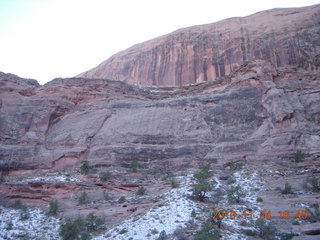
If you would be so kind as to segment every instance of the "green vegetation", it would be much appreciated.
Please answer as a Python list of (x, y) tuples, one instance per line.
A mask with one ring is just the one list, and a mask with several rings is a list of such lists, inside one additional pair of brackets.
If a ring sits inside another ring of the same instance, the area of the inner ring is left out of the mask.
[(295, 236), (297, 236), (297, 234), (291, 232), (289, 233), (284, 233), (280, 236), (280, 240), (290, 240)]
[(85, 222), (80, 219), (77, 219), (77, 220), (66, 222), (66, 223), (61, 225), (60, 228), (60, 236), (61, 236), (63, 240), (86, 240), (90, 239), (90, 237), (88, 233), (86, 233)]
[(158, 238), (156, 239), (159, 240), (167, 240), (167, 238), (168, 238), (166, 233), (163, 229), (163, 231), (161, 231)]
[(58, 204), (57, 200), (52, 200), (49, 205), (49, 209), (48, 214), (52, 216), (53, 216), (57, 215), (58, 208)]
[(223, 200), (226, 194), (226, 190), (225, 192), (224, 188), (220, 187), (217, 189), (215, 189), (214, 193), (211, 197), (211, 201), (215, 203), (216, 204), (217, 204), (222, 200)]
[(1, 173), (0, 178), (0, 184), (5, 182), (5, 178)]
[(124, 234), (128, 232), (128, 230), (124, 228), (125, 229), (120, 230), (119, 233), (120, 234)]
[(30, 218), (30, 214), (26, 205), (23, 204), (19, 198), (19, 200), (15, 200), (15, 202), (10, 206), (15, 209), (20, 210), (20, 220), (26, 220)]
[(20, 199), (19, 200), (15, 200), (15, 201), (11, 207), (15, 209), (17, 209), (24, 210), (28, 208), (22, 203)]
[(242, 162), (241, 162), (232, 161), (227, 163), (226, 162), (225, 167), (230, 167), (230, 170), (234, 171), (242, 169), (244, 167), (244, 163)]
[(191, 217), (194, 218), (198, 215), (197, 214), (194, 208), (191, 213)]
[(86, 175), (90, 173), (90, 171), (92, 168), (93, 167), (89, 166), (89, 162), (87, 160), (83, 160), (85, 161), (82, 161), (82, 166), (81, 164), (80, 171), (81, 173)]
[(135, 160), (130, 163), (130, 168), (132, 172), (136, 173), (137, 172), (138, 164), (137, 160)]
[(27, 208), (23, 208), (22, 210), (21, 208), (20, 216), (20, 220), (26, 220), (30, 218), (30, 214)]
[(275, 239), (275, 236), (277, 232), (277, 230), (273, 223), (264, 219), (259, 219), (255, 221), (251, 224), (257, 231), (257, 235), (261, 237), (263, 239)]
[(154, 235), (159, 233), (159, 231), (158, 230), (154, 228), (153, 230), (152, 228), (151, 234), (153, 234)]
[(304, 187), (307, 189), (311, 189), (309, 190), (315, 191), (315, 192), (320, 190), (320, 178), (310, 177), (312, 178), (307, 178), (305, 184), (304, 182)]
[(110, 196), (108, 192), (104, 190), (103, 193), (103, 197), (106, 201), (111, 200), (112, 200), (113, 196), (111, 194)]
[(89, 214), (88, 214), (85, 220), (79, 219), (68, 221), (60, 226), (60, 230), (59, 233), (63, 240), (87, 240), (91, 238), (89, 233), (91, 233), (101, 229), (102, 227), (103, 221), (92, 213), (91, 213)]
[(246, 195), (246, 194), (242, 187), (238, 185), (236, 186), (231, 186), (227, 191), (227, 196), (229, 203), (240, 203)]
[(233, 185), (232, 184), (236, 183), (236, 179), (234, 177), (230, 177), (227, 181), (228, 186), (229, 185)]
[(94, 213), (91, 213), (87, 215), (86, 220), (86, 226), (88, 230), (89, 231), (91, 231), (89, 232), (100, 230), (98, 229), (102, 226), (103, 222), (102, 219), (101, 219), (93, 214)]
[(13, 225), (12, 221), (8, 221), (10, 222), (7, 222), (5, 229), (8, 231), (12, 230), (13, 229)]
[(285, 184), (284, 190), (283, 188), (281, 191), (281, 193), (284, 194), (293, 194), (292, 187), (287, 181)]
[(300, 225), (299, 221), (296, 220), (291, 223), (294, 225)]
[(263, 202), (263, 198), (259, 197), (257, 197), (256, 201), (259, 202)]
[(145, 195), (146, 191), (146, 189), (142, 186), (140, 187), (139, 188), (136, 192), (137, 193), (135, 194), (140, 196)]
[(220, 231), (214, 227), (213, 223), (212, 222), (208, 220), (202, 225), (201, 230), (197, 232), (194, 239), (197, 240), (216, 240), (220, 239)]
[(212, 184), (207, 181), (202, 181), (200, 182), (199, 182), (195, 185), (194, 186), (192, 190), (193, 197), (198, 200), (203, 202), (204, 201), (206, 197), (206, 193), (212, 190), (213, 188)]
[(171, 182), (171, 187), (174, 188), (179, 188), (179, 183), (175, 181), (175, 180), (174, 178)]
[(118, 201), (120, 203), (124, 203), (126, 200), (125, 196), (121, 196)]
[(110, 180), (112, 176), (111, 172), (107, 171), (108, 172), (102, 172), (100, 175), (100, 180), (102, 181), (106, 181)]
[(151, 172), (152, 175), (156, 175), (160, 173), (161, 173), (161, 169), (160, 169), (156, 167), (152, 169)]
[(79, 204), (86, 204), (88, 201), (88, 197), (86, 192), (82, 192), (79, 198)]
[(199, 166), (199, 171), (194, 174), (194, 178), (195, 178), (199, 181), (208, 179), (210, 177), (210, 173), (209, 173), (211, 169), (210, 164), (201, 163)]
[(257, 234), (252, 230), (244, 230), (244, 234), (247, 236), (254, 236)]
[(209, 172), (210, 168), (210, 165), (208, 164), (200, 164), (199, 169), (199, 171), (194, 174), (194, 177), (196, 181), (196, 184), (193, 186), (192, 191), (192, 196), (193, 198), (203, 202), (205, 200), (207, 192), (211, 191), (213, 188), (213, 184), (215, 184), (215, 181), (214, 183), (210, 183), (208, 180), (208, 179), (210, 176)]
[(297, 150), (295, 154), (294, 155), (294, 162), (299, 163), (299, 162), (303, 162), (305, 157), (305, 153), (301, 150)]
[(308, 208), (305, 209), (308, 211), (308, 220), (311, 222), (319, 222), (320, 220), (320, 207), (319, 203), (316, 203), (311, 206), (312, 209)]
[(172, 177), (173, 175), (173, 174), (171, 170), (165, 170), (165, 174), (166, 173), (168, 177)]
[(185, 233), (185, 229), (184, 231), (183, 229), (179, 227), (179, 228), (176, 229), (173, 234), (175, 238), (174, 239), (182, 240), (186, 240), (188, 239)]
[(163, 176), (161, 179), (161, 181), (167, 181), (168, 180), (168, 176)]

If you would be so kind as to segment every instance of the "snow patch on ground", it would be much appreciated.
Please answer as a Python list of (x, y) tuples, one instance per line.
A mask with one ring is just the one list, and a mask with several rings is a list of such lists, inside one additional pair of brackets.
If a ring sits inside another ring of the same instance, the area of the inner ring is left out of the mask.
[(19, 183), (36, 182), (81, 182), (81, 180), (75, 177), (71, 176), (55, 175), (57, 176), (43, 176), (31, 178), (21, 179), (23, 180), (18, 181)]
[(18, 210), (9, 208), (5, 208), (0, 205), (0, 239), (6, 239), (11, 240), (22, 239), (45, 240), (60, 240), (59, 234), (60, 220), (53, 217), (48, 216), (42, 211), (38, 209), (26, 209), (29, 214), (29, 218), (25, 220), (21, 220), (21, 216), (22, 210)]
[[(132, 240), (139, 240), (144, 239), (149, 240), (153, 240), (158, 238), (160, 232), (164, 230), (168, 234), (172, 234), (178, 227), (185, 227), (187, 222), (192, 219), (191, 213), (194, 208), (197, 212), (198, 207), (196, 203), (187, 198), (187, 196), (190, 192), (192, 181), (192, 175), (177, 177), (176, 179), (180, 184), (180, 188), (173, 189), (167, 193), (162, 195), (165, 200), (165, 204), (161, 207), (153, 208), (141, 216), (128, 219), (116, 227), (108, 231), (102, 236), (94, 238), (94, 240), (102, 240), (106, 239), (123, 240), (131, 239)], [(120, 234), (120, 233), (124, 228), (127, 232)]]
[[(219, 204), (220, 209), (215, 209), (218, 211), (224, 210), (227, 211), (235, 211), (237, 215), (236, 219), (226, 218), (222, 219), (222, 224), (227, 226), (233, 230), (233, 232), (228, 232), (222, 231), (223, 239), (227, 240), (234, 239), (248, 239), (241, 231), (244, 229), (249, 229), (251, 228), (241, 226), (241, 222), (245, 221), (247, 222), (251, 220), (250, 214), (248, 208), (252, 209), (252, 220), (256, 219), (260, 216), (260, 212), (262, 209), (260, 205), (256, 200), (258, 191), (264, 189), (264, 183), (259, 176), (257, 172), (250, 172), (243, 170), (235, 173), (234, 174), (235, 183), (234, 183), (229, 186), (241, 186), (244, 191), (246, 195), (243, 199), (243, 202), (239, 204), (234, 204), (230, 205), (226, 197)], [(244, 211), (246, 211), (246, 219), (244, 219)]]

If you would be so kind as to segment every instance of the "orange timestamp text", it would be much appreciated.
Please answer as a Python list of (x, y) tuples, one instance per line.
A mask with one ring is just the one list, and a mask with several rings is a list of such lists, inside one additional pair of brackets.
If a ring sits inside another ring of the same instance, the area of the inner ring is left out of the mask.
[(225, 219), (223, 218), (230, 219), (255, 219), (253, 218), (260, 219), (267, 219), (275, 217), (279, 217), (281, 219), (290, 219), (294, 218), (307, 219), (308, 215), (308, 213), (306, 210), (290, 211), (289, 210), (279, 211), (275, 213), (273, 213), (269, 210), (270, 211), (261, 210), (257, 212), (251, 211), (247, 211), (237, 212), (232, 210), (228, 211), (224, 210), (218, 211), (214, 210), (213, 212), (212, 210), (212, 218), (218, 220)]

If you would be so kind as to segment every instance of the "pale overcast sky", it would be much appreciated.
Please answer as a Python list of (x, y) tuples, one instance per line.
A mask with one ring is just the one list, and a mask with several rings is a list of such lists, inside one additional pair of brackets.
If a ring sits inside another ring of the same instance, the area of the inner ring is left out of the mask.
[(236, 16), (245, 16), (267, 9), (283, 7), (297, 7), (317, 4), (320, 0), (268, 0), (264, 1), (234, 0), (196, 0), (192, 1), (186, 0), (126, 0), (0, 0), (0, 71), (13, 73), (22, 77), (36, 79), (42, 84), (57, 77), (71, 77), (94, 67), (114, 54), (133, 45), (171, 32), (180, 28), (201, 24), (205, 24)]

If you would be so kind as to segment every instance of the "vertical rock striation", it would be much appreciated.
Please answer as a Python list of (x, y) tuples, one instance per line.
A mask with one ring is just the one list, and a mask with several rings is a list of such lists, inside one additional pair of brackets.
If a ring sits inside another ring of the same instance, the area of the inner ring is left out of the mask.
[(179, 86), (213, 80), (217, 77), (227, 75), (235, 68), (249, 60), (260, 59), (272, 62), (276, 67), (295, 66), (310, 70), (320, 69), (320, 5), (307, 7), (287, 9), (275, 9), (261, 12), (245, 17), (232, 18), (210, 24), (181, 29), (172, 33), (134, 46), (126, 50), (116, 54), (93, 69), (80, 74), (79, 77), (92, 78), (104, 78), (124, 81), (128, 83), (138, 85)]

